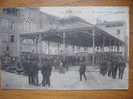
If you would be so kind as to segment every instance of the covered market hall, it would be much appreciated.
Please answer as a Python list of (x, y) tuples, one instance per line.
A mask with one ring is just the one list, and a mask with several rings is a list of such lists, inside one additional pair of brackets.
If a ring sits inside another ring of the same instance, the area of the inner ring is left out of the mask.
[[(80, 64), (80, 60), (84, 60), (86, 64), (91, 65), (97, 65), (104, 61), (106, 59), (111, 59), (112, 56), (124, 56), (124, 49), (125, 45), (123, 41), (113, 36), (105, 31), (101, 29), (95, 25), (89, 24), (84, 22), (82, 23), (73, 23), (68, 25), (68, 24), (57, 25), (56, 27), (44, 32), (29, 33), (21, 34), (20, 37), (20, 44), (22, 48), (21, 55), (21, 56), (25, 56), (29, 54), (26, 53), (30, 53), (35, 55), (40, 60), (41, 60), (45, 57), (49, 57), (52, 59), (61, 58), (65, 59), (67, 63), (74, 66), (74, 65), (78, 65)], [(29, 46), (28, 44), (27, 48), (25, 45), (27, 44), (23, 44), (24, 40), (31, 40), (32, 42), (33, 43)], [(26, 52), (25, 49), (27, 49), (28, 46), (30, 51), (31, 52)], [(53, 54), (52, 52), (53, 50)]]

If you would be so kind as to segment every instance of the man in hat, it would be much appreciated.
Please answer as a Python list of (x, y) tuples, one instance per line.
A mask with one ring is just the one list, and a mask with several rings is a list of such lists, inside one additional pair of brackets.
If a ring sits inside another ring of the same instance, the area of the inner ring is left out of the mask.
[(125, 59), (120, 58), (119, 63), (118, 69), (119, 71), (119, 79), (123, 79), (124, 72), (126, 65), (125, 61), (123, 60)]
[(33, 59), (31, 65), (32, 63), (32, 75), (33, 83), (34, 85), (38, 85), (39, 80), (38, 76), (39, 68), (37, 64), (37, 60), (35, 59)]
[(46, 76), (47, 70), (47, 59), (43, 59), (45, 60), (43, 61), (41, 70), (43, 78), (42, 82), (42, 86), (45, 86), (46, 84), (46, 78), (47, 74)]
[(118, 63), (118, 59), (119, 58), (115, 57), (112, 62), (112, 78), (115, 79), (116, 79), (117, 75)]
[(25, 65), (26, 69), (26, 70), (28, 77), (29, 84), (33, 84), (33, 66), (32, 68), (33, 64), (32, 66), (31, 61), (30, 57), (29, 57), (26, 62), (26, 67)]
[(86, 73), (85, 75), (86, 70), (86, 66), (85, 63), (82, 63), (79, 70), (80, 76), (80, 81), (82, 81), (82, 75), (86, 81), (87, 80)]
[(50, 88), (50, 78), (52, 70), (52, 65), (50, 59), (46, 59), (44, 63), (43, 64), (42, 69), (42, 73), (43, 77), (42, 86), (44, 86), (48, 85)]

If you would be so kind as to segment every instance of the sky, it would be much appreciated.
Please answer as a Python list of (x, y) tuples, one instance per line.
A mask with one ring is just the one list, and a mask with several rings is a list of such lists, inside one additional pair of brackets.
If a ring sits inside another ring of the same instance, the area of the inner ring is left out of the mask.
[(39, 9), (43, 12), (53, 15), (57, 16), (62, 18), (70, 16), (77, 16), (82, 18), (92, 24), (96, 24), (97, 19), (100, 20), (105, 21), (103, 20), (108, 21), (119, 21), (124, 20), (122, 21), (128, 22), (128, 14), (129, 10), (128, 7), (125, 6), (121, 7), (123, 6), (117, 7), (106, 7), (108, 6), (103, 7), (97, 6), (98, 7), (91, 6), (87, 7), (87, 6), (82, 7), (78, 6), (79, 7), (42, 7)]

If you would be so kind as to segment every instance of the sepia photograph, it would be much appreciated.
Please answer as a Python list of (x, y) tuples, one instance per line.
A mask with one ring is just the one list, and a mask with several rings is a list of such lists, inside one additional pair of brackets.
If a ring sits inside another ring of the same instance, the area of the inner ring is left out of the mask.
[(56, 6), (54, 7), (27, 7), (5, 8), (0, 8), (0, 79), (0, 83), (1, 89), (26, 89), (61, 90), (124, 90), (128, 90), (128, 77), (129, 46), (129, 8), (126, 6), (62, 6), (60, 7)]

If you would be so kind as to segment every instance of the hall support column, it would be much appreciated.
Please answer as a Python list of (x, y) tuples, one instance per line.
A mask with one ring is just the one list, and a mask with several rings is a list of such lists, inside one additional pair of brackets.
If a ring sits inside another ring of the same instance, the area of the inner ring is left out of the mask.
[(20, 57), (20, 34), (18, 33), (16, 33), (16, 35), (17, 41), (16, 39), (17, 43), (17, 57)]
[(119, 53), (120, 48), (120, 44), (118, 42), (117, 49), (117, 53)]
[(59, 41), (57, 44), (57, 48), (58, 52), (57, 54), (59, 55)]
[(114, 47), (114, 52), (117, 52), (117, 42), (115, 40)]
[(42, 40), (42, 34), (39, 34), (38, 40), (38, 44), (39, 52), (37, 53), (42, 54), (43, 52), (42, 47), (43, 49)]
[(47, 52), (49, 56), (49, 48), (50, 44), (48, 39), (47, 44)]
[(20, 65), (22, 61), (21, 60), (22, 57), (21, 56), (22, 53), (21, 53), (23, 50), (23, 42), (24, 38), (22, 38), (19, 34), (19, 60), (18, 60), (20, 63)]
[(66, 54), (66, 48), (65, 50), (66, 44), (66, 40), (65, 42), (66, 37), (66, 33), (64, 31), (63, 34), (63, 53)]
[(124, 42), (122, 43), (121, 44), (122, 50), (121, 51), (123, 52), (123, 56), (124, 56), (126, 63), (128, 61), (129, 51), (128, 42), (128, 38), (126, 34), (127, 33), (123, 33), (125, 34), (124, 38)]
[(42, 47), (43, 49), (42, 40), (42, 34), (39, 34), (38, 39), (38, 49), (39, 47), (38, 56), (39, 54), (38, 58), (39, 62), (38, 61), (38, 66), (40, 66), (41, 68), (42, 62), (42, 56), (43, 52)]
[(105, 49), (104, 51), (105, 43), (105, 37), (103, 35), (102, 44), (102, 51), (104, 54)]
[(93, 53), (92, 60), (92, 65), (95, 65), (95, 26), (94, 26), (92, 31), (93, 43), (93, 47), (92, 45), (93, 49)]
[(100, 61), (103, 62), (105, 58), (105, 52), (104, 54), (105, 49), (104, 51), (105, 43), (105, 37), (103, 35), (101, 46), (101, 54), (102, 52), (101, 57), (102, 60)]
[(36, 43), (36, 55), (38, 52), (38, 36), (36, 36), (36, 41), (35, 39)]
[(110, 50), (108, 50), (110, 54), (111, 50), (111, 40), (109, 39), (108, 48)]
[(34, 53), (37, 53), (37, 38), (35, 36), (33, 39), (34, 49)]
[[(57, 47), (58, 53), (56, 54), (60, 55), (61, 54), (60, 51), (61, 44), (61, 40), (59, 39), (59, 41), (57, 43)], [(60, 37), (60, 32), (58, 32), (58, 37), (60, 38), (61, 36)]]

